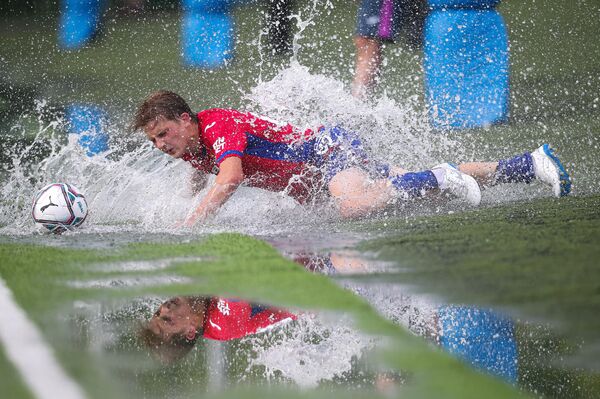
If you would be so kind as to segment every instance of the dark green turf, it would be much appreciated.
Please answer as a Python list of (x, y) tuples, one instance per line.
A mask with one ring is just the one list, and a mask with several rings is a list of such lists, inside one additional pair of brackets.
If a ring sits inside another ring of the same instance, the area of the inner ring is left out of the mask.
[[(591, 310), (600, 307), (600, 269), (597, 262), (600, 256), (600, 196), (540, 200), (524, 202), (450, 215), (415, 220), (409, 223), (387, 221), (388, 237), (364, 243), (363, 248), (377, 251), (382, 258), (393, 259), (402, 265), (413, 267), (415, 274), (403, 273), (401, 277), (410, 281), (414, 278), (429, 282), (441, 288), (452, 282), (464, 284), (459, 287), (448, 288), (448, 293), (468, 300), (472, 298), (504, 305), (545, 302), (550, 310), (581, 304), (581, 298), (586, 298)], [(593, 324), (589, 332), (598, 331), (600, 324)], [(585, 323), (600, 323), (597, 318), (590, 318)]]
[[(411, 225), (403, 221), (380, 226), (382, 231), (392, 230), (390, 237), (366, 245), (381, 252), (382, 257), (396, 260), (410, 271), (395, 276), (399, 282), (412, 282), (425, 289), (457, 300), (501, 306), (528, 318), (555, 324), (570, 343), (551, 350), (568, 356), (573, 340), (583, 337), (598, 340), (598, 202), (600, 165), (598, 159), (600, 121), (599, 18), (597, 1), (539, 0), (535, 2), (502, 1), (500, 8), (508, 27), (511, 44), (511, 125), (478, 131), (454, 133), (458, 146), (440, 150), (450, 160), (494, 159), (534, 148), (547, 140), (557, 146), (574, 178), (574, 193), (589, 197), (526, 202), (457, 215), (419, 219)], [(286, 60), (262, 57), (254, 42), (262, 24), (253, 7), (236, 10), (239, 36), (236, 61), (228, 68), (212, 72), (182, 68), (179, 55), (179, 15), (175, 12), (149, 13), (142, 19), (121, 17), (109, 12), (104, 36), (86, 50), (64, 53), (56, 49), (56, 4), (29, 15), (20, 11), (18, 18), (4, 12), (0, 26), (0, 133), (7, 134), (17, 119), (27, 132), (37, 132), (37, 124), (16, 117), (23, 111), (32, 111), (34, 97), (46, 99), (57, 109), (72, 101), (91, 101), (107, 105), (117, 118), (120, 130), (135, 104), (150, 91), (167, 87), (189, 98), (193, 108), (243, 105), (242, 95), (255, 86), (258, 76), (268, 80)], [(67, 334), (50, 315), (73, 299), (130, 297), (143, 292), (76, 291), (65, 288), (57, 282), (93, 274), (84, 267), (91, 262), (194, 253), (215, 255), (217, 261), (177, 266), (177, 272), (199, 278), (194, 286), (160, 289), (164, 293), (224, 293), (307, 307), (350, 309), (374, 330), (400, 336), (399, 353), (393, 353), (392, 362), (402, 368), (429, 369), (443, 377), (417, 382), (415, 395), (468, 397), (486, 389), (449, 373), (446, 361), (415, 348), (416, 353), (401, 351), (415, 341), (375, 316), (362, 301), (341, 291), (322, 277), (308, 276), (260, 244), (237, 237), (223, 236), (207, 243), (176, 246), (141, 245), (110, 253), (5, 245), (0, 251), (1, 273), (42, 330), (53, 336), (66, 366), (97, 397), (113, 388), (118, 396), (132, 388), (125, 383), (116, 383), (110, 371), (121, 358), (100, 358), (81, 350), (69, 351)], [(312, 70), (335, 76), (348, 85), (352, 77), (354, 24), (356, 3), (338, 0), (331, 11), (318, 16), (306, 30), (299, 59)], [(400, 102), (412, 95), (422, 96), (421, 54), (399, 45), (386, 48), (387, 62), (378, 91)], [(577, 390), (577, 386), (598, 387), (597, 379), (566, 373), (547, 365), (525, 366), (543, 382), (531, 387), (555, 396), (595, 397), (593, 388)], [(202, 386), (202, 376), (180, 368), (169, 373), (136, 375), (142, 385), (168, 394), (168, 381), (195, 376), (198, 386), (190, 384), (188, 393)], [(241, 261), (231, 251), (248, 244), (262, 262), (243, 259), (243, 272), (239, 272)], [(12, 143), (2, 140), (2, 166), (10, 164)], [(118, 369), (135, 380), (129, 367)], [(302, 8), (309, 7), (310, 1), (300, 1)]]
[[(115, 348), (105, 355), (84, 349), (85, 345), (78, 344), (83, 337), (72, 329), (86, 324), (65, 322), (73, 300), (97, 300), (110, 301), (119, 298), (131, 298), (148, 293), (170, 295), (195, 294), (214, 294), (234, 296), (304, 309), (325, 309), (348, 312), (355, 317), (361, 330), (368, 333), (388, 337), (393, 343), (381, 359), (390, 369), (403, 370), (411, 375), (410, 382), (401, 390), (406, 397), (450, 397), (463, 398), (487, 396), (500, 398), (518, 396), (517, 392), (508, 386), (473, 372), (467, 367), (436, 350), (375, 313), (363, 300), (344, 290), (324, 276), (307, 273), (296, 264), (283, 258), (272, 248), (263, 242), (239, 235), (217, 235), (200, 242), (180, 245), (148, 244), (131, 245), (119, 250), (102, 252), (7, 244), (0, 245), (0, 274), (11, 289), (20, 305), (24, 307), (52, 344), (69, 372), (84, 386), (93, 397), (104, 397), (109, 391), (112, 398), (122, 396), (127, 392), (149, 392), (142, 376), (147, 375), (146, 384), (157, 389), (168, 389), (168, 376), (177, 370), (157, 371), (151, 379), (147, 361), (140, 371), (135, 372), (135, 362), (122, 364), (128, 352), (122, 354)], [(170, 256), (200, 256), (207, 261), (192, 261), (169, 268), (166, 272), (194, 278), (194, 284), (172, 285), (143, 290), (71, 289), (65, 287), (65, 280), (106, 277), (103, 273), (90, 271), (90, 263), (140, 259), (163, 259), (166, 253)], [(191, 386), (201, 391), (192, 369), (179, 369), (179, 374), (188, 375), (181, 383), (183, 392)], [(316, 391), (307, 395), (311, 397), (329, 396), (329, 392)], [(139, 385), (132, 387), (132, 381), (119, 376), (136, 376)], [(157, 375), (161, 376), (163, 384), (156, 384)]]
[(599, 366), (595, 346), (599, 343), (600, 320), (597, 316), (600, 312), (600, 269), (597, 264), (600, 257), (600, 196), (548, 199), (517, 203), (463, 213), (394, 223), (387, 220), (386, 237), (362, 244), (363, 250), (375, 251), (381, 259), (394, 260), (403, 270), (386, 278), (405, 283), (415, 284), (430, 292), (441, 294), (453, 301), (490, 305), (505, 308), (526, 319), (549, 322), (576, 342), (583, 339), (589, 344), (580, 355), (595, 367)]
[[(237, 35), (236, 59), (230, 67), (214, 71), (188, 69), (182, 66), (179, 55), (179, 13), (164, 11), (144, 14), (138, 18), (119, 16), (113, 9), (107, 13), (102, 36), (88, 48), (71, 52), (60, 52), (56, 44), (57, 11), (39, 7), (28, 16), (24, 11), (17, 16), (2, 15), (0, 51), (4, 73), (3, 79), (13, 86), (36, 91), (42, 97), (61, 103), (68, 101), (93, 101), (127, 109), (135, 104), (150, 91), (159, 88), (170, 88), (189, 98), (193, 106), (240, 105), (240, 92), (245, 92), (256, 84), (258, 75), (265, 79), (272, 75), (286, 59), (270, 57), (259, 52), (257, 43), (260, 38), (266, 51), (266, 37), (258, 36), (263, 23), (261, 7), (253, 6), (236, 8)], [(600, 106), (597, 96), (600, 80), (597, 60), (600, 55), (600, 45), (595, 38), (600, 26), (597, 1), (589, 0), (567, 3), (557, 0), (535, 2), (502, 2), (499, 9), (507, 24), (511, 46), (511, 77), (512, 99), (511, 113), (514, 121), (531, 123), (567, 118), (572, 121), (585, 119)], [(298, 1), (303, 20), (312, 17), (312, 22), (303, 33), (299, 61), (312, 69), (336, 76), (348, 84), (351, 79), (354, 51), (352, 40), (356, 11), (356, 2), (332, 1), (333, 8), (317, 5), (318, 14), (311, 12), (311, 1)], [(423, 94), (419, 53), (400, 44), (386, 47), (387, 61), (380, 90), (400, 100), (412, 94)]]
[(1, 344), (0, 347), (0, 384), (2, 391), (2, 396), (9, 398), (19, 398), (28, 399), (33, 397), (26, 386), (11, 362), (6, 356), (5, 350)]

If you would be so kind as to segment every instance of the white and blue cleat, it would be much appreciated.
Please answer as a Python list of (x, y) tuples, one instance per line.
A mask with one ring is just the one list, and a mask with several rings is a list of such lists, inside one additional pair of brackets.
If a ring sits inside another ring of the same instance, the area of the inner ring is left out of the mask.
[(473, 206), (479, 206), (481, 199), (481, 190), (479, 185), (475, 179), (471, 176), (461, 172), (457, 167), (449, 163), (446, 163), (433, 167), (431, 171), (438, 170), (444, 170), (443, 179), (438, 180), (439, 188), (443, 193), (447, 193), (468, 203)]
[(556, 197), (560, 197), (568, 195), (571, 190), (571, 180), (569, 175), (551, 147), (547, 144), (544, 144), (531, 153), (535, 177), (542, 182), (551, 185), (553, 192)]

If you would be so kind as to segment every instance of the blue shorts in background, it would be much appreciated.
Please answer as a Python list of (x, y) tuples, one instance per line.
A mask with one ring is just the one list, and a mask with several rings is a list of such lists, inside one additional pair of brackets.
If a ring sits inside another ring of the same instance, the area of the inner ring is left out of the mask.
[[(406, 30), (409, 37), (411, 36), (420, 36), (422, 32), (422, 28), (427, 6), (424, 0), (362, 0), (358, 12), (356, 33), (358, 36), (377, 39), (381, 41), (395, 41), (402, 30)], [(412, 41), (420, 39), (415, 37), (410, 39)]]

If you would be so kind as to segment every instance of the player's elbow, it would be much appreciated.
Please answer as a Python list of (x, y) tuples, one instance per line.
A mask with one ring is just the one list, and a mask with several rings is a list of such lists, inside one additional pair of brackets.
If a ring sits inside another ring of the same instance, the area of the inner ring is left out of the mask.
[(229, 157), (222, 162), (220, 166), (220, 171), (217, 176), (216, 183), (218, 184), (231, 186), (236, 187), (241, 184), (245, 177), (244, 174), (241, 159), (237, 157)]
[(236, 187), (240, 185), (243, 181), (245, 177), (243, 173), (244, 172), (236, 172), (232, 173), (229, 173), (222, 175), (217, 176), (217, 178), (216, 182), (219, 184), (227, 186)]

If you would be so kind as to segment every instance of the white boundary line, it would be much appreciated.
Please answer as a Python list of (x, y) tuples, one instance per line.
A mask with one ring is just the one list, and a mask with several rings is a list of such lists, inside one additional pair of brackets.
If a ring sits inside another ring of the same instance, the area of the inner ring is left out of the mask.
[(23, 310), (15, 303), (11, 292), (1, 277), (0, 279), (0, 341), (3, 345), (8, 358), (13, 362), (33, 394), (40, 399), (53, 399), (59, 397), (63, 399), (77, 399), (87, 397), (81, 388), (66, 374), (58, 363), (49, 347), (36, 327), (27, 317)]

